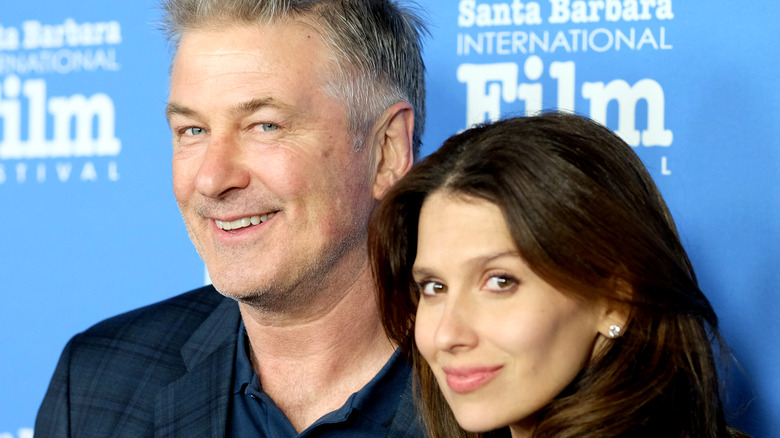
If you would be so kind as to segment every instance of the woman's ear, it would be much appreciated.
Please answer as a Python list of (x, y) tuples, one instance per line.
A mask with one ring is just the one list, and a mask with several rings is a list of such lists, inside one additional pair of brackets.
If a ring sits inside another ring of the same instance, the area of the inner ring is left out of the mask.
[(414, 161), (413, 150), (414, 111), (408, 102), (399, 102), (387, 109), (380, 120), (375, 126), (373, 147), (375, 148), (374, 155), (376, 170), (372, 192), (375, 199), (380, 200), (388, 191), (412, 166)]
[(592, 352), (592, 357), (597, 357), (604, 353), (610, 344), (609, 340), (613, 340), (622, 336), (629, 328), (630, 317), (632, 309), (631, 302), (631, 298), (633, 294), (631, 286), (625, 281), (621, 279), (615, 281), (615, 294), (610, 298), (603, 298), (599, 303), (597, 309), (596, 331), (598, 332)]
[[(598, 329), (599, 333), (606, 338), (615, 339), (623, 335), (628, 326), (628, 311), (613, 308), (607, 311), (603, 316)], [(622, 303), (622, 306), (628, 307), (627, 303)]]
[(628, 324), (631, 311), (631, 300), (633, 296), (633, 289), (628, 282), (620, 278), (616, 278), (613, 282), (614, 298), (603, 301), (600, 310), (600, 316), (598, 324), (598, 330), (601, 335), (607, 338), (615, 339), (623, 335), (627, 329)]

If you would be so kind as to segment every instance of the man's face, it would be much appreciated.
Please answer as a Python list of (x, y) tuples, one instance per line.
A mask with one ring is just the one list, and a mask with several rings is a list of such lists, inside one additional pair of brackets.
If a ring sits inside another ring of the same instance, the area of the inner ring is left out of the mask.
[(365, 226), (373, 204), (368, 147), (360, 152), (353, 152), (345, 106), (325, 93), (328, 52), (317, 33), (305, 24), (286, 22), (267, 26), (239, 26), (187, 31), (182, 38), (172, 68), (168, 115), (173, 137), (173, 179), (174, 193), (192, 241), (205, 262), (215, 286), (224, 294), (235, 298), (270, 299), (267, 303), (304, 296), (334, 281), (354, 280), (358, 270), (365, 268)]

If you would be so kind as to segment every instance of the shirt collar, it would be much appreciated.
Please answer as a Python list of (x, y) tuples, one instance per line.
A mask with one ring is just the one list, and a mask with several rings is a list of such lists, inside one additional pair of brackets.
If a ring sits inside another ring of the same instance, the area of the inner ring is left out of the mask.
[[(352, 394), (342, 407), (324, 416), (310, 427), (315, 427), (320, 424), (344, 422), (352, 413), (358, 413), (376, 423), (388, 426), (397, 408), (411, 371), (411, 367), (397, 349), (376, 376), (357, 392)], [(233, 387), (233, 394), (242, 393), (250, 385), (259, 391), (263, 391), (259, 377), (252, 367), (249, 357), (249, 344), (243, 320), (241, 321), (238, 332), (236, 361), (235, 366), (236, 370)]]

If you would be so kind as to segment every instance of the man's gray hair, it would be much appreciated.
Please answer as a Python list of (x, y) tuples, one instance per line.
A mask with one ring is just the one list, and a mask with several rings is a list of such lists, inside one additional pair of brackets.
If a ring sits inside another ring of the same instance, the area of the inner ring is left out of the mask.
[(414, 156), (418, 158), (425, 121), (425, 90), (424, 81), (425, 69), (421, 53), (421, 37), (428, 32), (424, 23), (414, 12), (390, 0), (161, 0), (165, 14), (163, 26), (172, 45), (177, 48), (183, 33), (191, 29), (223, 27), (233, 24), (268, 24), (288, 19), (305, 18), (312, 20), (330, 51), (336, 68), (335, 77), (329, 79), (327, 92), (346, 106), (356, 149), (360, 148), (373, 125), (387, 108), (398, 102), (408, 101), (414, 109), (415, 121), (413, 140)]

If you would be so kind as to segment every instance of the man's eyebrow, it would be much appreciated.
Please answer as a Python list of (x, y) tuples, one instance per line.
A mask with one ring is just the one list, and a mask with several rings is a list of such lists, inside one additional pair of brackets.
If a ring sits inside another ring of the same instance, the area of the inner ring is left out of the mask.
[(166, 118), (170, 121), (171, 117), (175, 115), (181, 115), (187, 117), (193, 117), (196, 113), (195, 111), (185, 106), (174, 103), (168, 103), (165, 110)]
[[(236, 116), (241, 116), (250, 114), (264, 107), (273, 107), (283, 109), (287, 108), (287, 105), (283, 105), (271, 97), (253, 99), (233, 105), (230, 110), (231, 113)], [(198, 114), (196, 111), (188, 107), (171, 102), (167, 105), (165, 113), (168, 120), (170, 120), (172, 116), (177, 115), (188, 117), (194, 117)]]
[(253, 99), (233, 105), (230, 110), (233, 115), (237, 117), (244, 116), (255, 112), (264, 107), (269, 107), (284, 111), (292, 111), (290, 105), (284, 103), (271, 97), (262, 97)]

